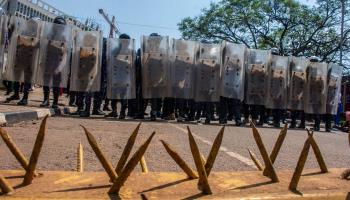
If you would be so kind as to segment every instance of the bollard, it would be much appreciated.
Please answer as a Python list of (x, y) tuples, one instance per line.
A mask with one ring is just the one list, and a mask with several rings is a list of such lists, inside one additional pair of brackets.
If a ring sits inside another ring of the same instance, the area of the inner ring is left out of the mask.
[(224, 133), (225, 129), (225, 125), (224, 127), (222, 127), (214, 141), (213, 145), (209, 154), (207, 160), (205, 164), (205, 169), (208, 177), (210, 174), (210, 173), (215, 161), (221, 146)]
[(78, 147), (77, 154), (77, 172), (81, 172), (81, 174), (84, 170), (84, 166), (83, 163), (84, 165), (83, 149), (81, 142)]
[(315, 140), (313, 136), (313, 132), (311, 133), (307, 128), (307, 131), (310, 143), (313, 150), (318, 163), (322, 173), (328, 173), (328, 170), (324, 160), (321, 152), (318, 145)]
[(144, 156), (142, 156), (140, 162), (141, 168), (143, 173), (148, 173), (148, 169), (146, 161)]
[(24, 175), (23, 185), (27, 185), (31, 184), (34, 177), (34, 174), (39, 157), (43, 144), (45, 136), (46, 130), (46, 124), (48, 116), (47, 114), (42, 121), (37, 136), (33, 149), (25, 176)]
[(195, 179), (199, 177), (195, 174), (195, 173), (187, 164), (179, 155), (169, 144), (162, 140), (161, 141), (162, 143), (168, 153), (178, 165), (187, 175), (190, 179)]
[(212, 192), (208, 182), (208, 179), (205, 168), (203, 164), (199, 150), (194, 138), (191, 132), (189, 127), (187, 127), (188, 131), (189, 141), (191, 150), (193, 157), (197, 170), (199, 178), (198, 185), (199, 189), (205, 194), (212, 194)]
[(119, 176), (113, 184), (108, 193), (113, 194), (118, 194), (122, 185), (123, 185), (134, 169), (146, 151), (151, 141), (155, 134), (155, 132), (154, 131), (151, 135), (141, 147), (137, 150), (133, 156), (125, 166), (123, 170), (120, 174)]
[(264, 145), (260, 135), (258, 131), (253, 123), (251, 123), (253, 132), (253, 135), (258, 147), (262, 157), (264, 161), (265, 167), (267, 171), (268, 176), (271, 180), (273, 182), (279, 182), (279, 180), (275, 171), (272, 163)]
[[(4, 129), (0, 127), (0, 134), (3, 140), (9, 149), (11, 153), (12, 153), (23, 168), (25, 170), (27, 170), (29, 162), (28, 161), (20, 150), (10, 136)], [(34, 174), (35, 178), (37, 175), (37, 174), (35, 171)]]
[(84, 130), (87, 137), (88, 141), (96, 155), (103, 167), (107, 173), (112, 183), (113, 182), (117, 179), (118, 176), (114, 170), (111, 163), (110, 163), (104, 155), (97, 143), (93, 135), (83, 126), (82, 127)]
[(3, 193), (6, 194), (7, 194), (13, 191), (13, 189), (3, 176), (0, 175), (0, 187)]
[[(276, 141), (272, 151), (270, 155), (270, 159), (272, 164), (274, 164), (274, 163), (281, 148), (286, 136), (288, 127), (288, 124), (285, 124), (285, 125), (281, 130), (279, 135)], [(265, 168), (262, 175), (267, 176), (267, 169)]]
[(138, 133), (141, 125), (143, 123), (139, 123), (137, 127), (136, 127), (131, 135), (128, 140), (126, 146), (125, 146), (122, 154), (117, 164), (117, 166), (115, 170), (117, 174), (118, 174), (122, 171), (125, 164), (126, 163), (128, 158), (130, 154), (136, 139)]
[(300, 178), (301, 175), (307, 159), (310, 147), (310, 140), (309, 138), (305, 141), (303, 149), (299, 157), (299, 159), (297, 163), (297, 165), (293, 174), (289, 187), (290, 190), (295, 191), (299, 182)]
[(263, 169), (263, 167), (261, 163), (257, 158), (255, 154), (249, 149), (248, 150), (250, 157), (256, 166), (259, 171), (262, 171)]

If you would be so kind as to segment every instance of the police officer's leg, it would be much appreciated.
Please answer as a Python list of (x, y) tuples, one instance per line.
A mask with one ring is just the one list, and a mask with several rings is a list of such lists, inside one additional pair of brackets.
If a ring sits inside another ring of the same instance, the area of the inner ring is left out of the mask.
[(212, 118), (213, 112), (214, 107), (213, 109), (213, 103), (211, 102), (205, 102), (204, 105), (206, 113), (205, 119), (206, 117), (205, 122), (206, 124), (210, 124)]
[(156, 108), (156, 115), (159, 119), (162, 115), (162, 111), (161, 113), (162, 110), (163, 104), (163, 99), (161, 98), (157, 98), (156, 101), (156, 105), (157, 103)]
[(101, 116), (106, 114), (102, 111), (101, 112), (102, 97), (102, 93), (100, 92), (95, 92), (94, 95), (93, 106), (93, 110), (92, 115), (97, 115)]
[(19, 91), (20, 83), (18, 82), (14, 82), (13, 85), (14, 90), (14, 94), (11, 96), (7, 98), (5, 102), (8, 103), (13, 100), (18, 100), (20, 99), (19, 95)]
[(219, 115), (219, 123), (222, 124), (227, 124), (227, 115), (228, 105), (228, 101), (229, 99), (225, 97), (220, 97)]
[(74, 107), (78, 106), (77, 105), (77, 92), (71, 91), (69, 91), (69, 106)]
[(153, 98), (151, 99), (150, 100), (151, 106), (151, 110), (150, 117), (151, 121), (155, 121), (157, 117), (157, 113), (159, 109), (158, 108), (159, 103), (159, 99)]
[(252, 122), (256, 125), (258, 124), (257, 120), (258, 122), (259, 112), (259, 105), (252, 105), (250, 106), (251, 108), (251, 114)]
[(60, 92), (60, 88), (58, 87), (54, 87), (52, 88), (53, 92), (53, 99), (52, 108), (57, 109), (58, 107), (59, 96)]
[(121, 105), (121, 109), (119, 117), (119, 119), (125, 119), (126, 115), (126, 110), (128, 107), (127, 108), (128, 104), (128, 100), (124, 99), (121, 99), (120, 101)]
[(240, 100), (232, 99), (231, 102), (233, 102), (233, 112), (235, 120), (236, 126), (242, 126), (242, 122), (241, 119), (242, 117), (241, 112), (242, 108), (242, 104)]
[(317, 114), (315, 114), (313, 115), (314, 119), (314, 130), (316, 131), (320, 131), (321, 116)]
[(277, 128), (281, 127), (280, 126), (280, 124), (281, 110), (279, 109), (276, 109), (272, 110), (273, 114), (273, 126)]
[(92, 96), (91, 92), (85, 92), (84, 95), (85, 103), (85, 107), (84, 112), (83, 110), (80, 114), (80, 117), (90, 117), (91, 104)]
[(84, 101), (83, 103), (84, 97), (84, 92), (75, 92), (76, 99), (77, 111), (73, 113), (70, 114), (75, 115), (81, 115), (79, 114), (83, 111), (84, 107)]
[(31, 88), (31, 83), (24, 83), (23, 90), (23, 96), (21, 100), (16, 104), (18, 105), (27, 105), (28, 103), (29, 91)]
[(305, 129), (305, 112), (304, 111), (300, 111), (299, 114), (300, 120), (301, 122), (299, 126), (297, 127), (300, 129)]
[(325, 128), (326, 132), (331, 132), (332, 128), (332, 123), (333, 115), (330, 114), (326, 114), (325, 117)]
[(41, 102), (40, 107), (49, 107), (50, 103), (49, 97), (50, 91), (50, 87), (46, 86), (43, 86), (43, 91), (44, 99), (42, 103)]
[(290, 128), (294, 128), (292, 129), (296, 128), (296, 120), (298, 115), (298, 111), (294, 110), (292, 110), (291, 113), (291, 123), (289, 127)]
[(108, 115), (107, 113), (106, 117), (114, 117), (114, 118), (118, 117), (117, 108), (117, 101), (118, 100), (114, 99), (109, 100), (111, 101), (111, 106), (112, 110)]
[(109, 105), (110, 101), (107, 97), (104, 101), (103, 111), (111, 111), (111, 108), (110, 110)]
[(184, 100), (187, 102), (188, 108), (188, 115), (186, 119), (186, 121), (195, 121), (196, 108), (196, 104), (194, 100), (192, 99), (188, 100)]

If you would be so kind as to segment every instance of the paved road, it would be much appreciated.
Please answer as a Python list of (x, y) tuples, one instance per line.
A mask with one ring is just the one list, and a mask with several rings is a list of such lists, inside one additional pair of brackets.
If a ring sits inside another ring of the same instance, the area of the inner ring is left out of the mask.
[[(47, 133), (38, 167), (42, 170), (64, 170), (68, 171), (76, 169), (76, 151), (79, 143), (84, 144), (85, 170), (90, 171), (99, 171), (103, 170), (89, 145), (82, 129), (79, 125), (84, 125), (95, 135), (98, 142), (115, 167), (129, 136), (138, 123), (134, 121), (117, 121), (103, 118), (85, 119), (66, 117), (55, 117), (48, 120)], [(159, 140), (164, 140), (171, 144), (186, 161), (194, 167), (188, 142), (186, 127), (188, 125), (191, 129), (202, 153), (206, 156), (210, 150), (212, 142), (221, 127), (214, 125), (202, 125), (159, 122), (143, 122), (133, 152), (153, 131), (157, 133), (145, 155), (146, 160), (150, 171), (181, 171), (167, 154)], [(222, 147), (214, 166), (215, 171), (255, 170), (246, 148), (251, 148), (258, 156), (259, 154), (250, 128), (244, 127), (240, 128), (228, 126), (225, 131)], [(325, 158), (328, 167), (350, 167), (350, 151), (346, 133), (330, 133), (316, 132), (315, 137)], [(277, 169), (294, 169), (304, 142), (306, 138), (306, 131), (289, 130), (285, 141), (275, 163)], [(40, 122), (35, 121), (21, 123), (5, 128), (11, 135), (23, 152), (29, 158)], [(20, 169), (19, 164), (9, 152), (1, 139), (0, 141), (0, 169)], [(260, 128), (260, 132), (263, 140), (270, 153), (280, 130), (269, 128)], [(317, 162), (311, 150), (306, 166), (308, 168), (317, 168)]]

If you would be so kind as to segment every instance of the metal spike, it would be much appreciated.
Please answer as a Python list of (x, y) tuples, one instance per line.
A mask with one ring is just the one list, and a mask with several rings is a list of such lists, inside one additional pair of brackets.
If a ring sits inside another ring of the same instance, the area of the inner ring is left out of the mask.
[(161, 141), (162, 143), (168, 153), (178, 165), (187, 175), (190, 179), (195, 179), (199, 177), (195, 174), (195, 173), (179, 155), (169, 144), (162, 140)]
[(206, 160), (203, 154), (201, 153), (200, 152), (200, 156), (203, 166), (205, 166), (206, 162)]
[(77, 172), (83, 172), (84, 170), (84, 163), (83, 148), (81, 142), (78, 147), (77, 154)]
[[(276, 141), (272, 151), (270, 155), (270, 159), (273, 165), (281, 148), (286, 136), (288, 127), (288, 124), (285, 124), (285, 125), (281, 130), (279, 135)], [(265, 176), (267, 176), (267, 169), (264, 169), (263, 174)]]
[(117, 174), (121, 174), (120, 173), (123, 169), (124, 166), (127, 161), (128, 158), (130, 154), (136, 139), (138, 133), (141, 125), (143, 123), (139, 123), (137, 127), (136, 127), (131, 135), (128, 140), (126, 146), (125, 146), (122, 154), (117, 164), (117, 166), (115, 170)]
[(328, 171), (327, 167), (324, 160), (321, 152), (318, 145), (313, 136), (313, 131), (312, 133), (307, 129), (309, 139), (311, 146), (313, 150), (318, 163), (322, 173), (327, 173)]
[(114, 170), (111, 163), (109, 162), (101, 150), (93, 135), (83, 126), (82, 127), (84, 130), (87, 137), (89, 143), (96, 155), (103, 167), (107, 173), (112, 183), (113, 182), (117, 179), (118, 176)]
[(142, 156), (140, 162), (141, 168), (143, 173), (148, 173), (148, 169), (146, 161), (144, 156)]
[[(12, 154), (14, 155), (17, 160), (21, 165), (23, 168), (23, 169), (27, 170), (29, 162), (17, 146), (13, 140), (8, 133), (4, 129), (0, 127), (0, 134), (3, 140), (9, 149)], [(37, 176), (37, 174), (38, 173), (34, 172), (34, 176)]]
[(202, 161), (201, 157), (200, 152), (193, 136), (189, 127), (187, 127), (188, 131), (189, 141), (191, 150), (193, 157), (197, 170), (199, 178), (198, 185), (200, 190), (205, 194), (212, 194), (212, 192), (208, 182), (208, 179), (205, 168)]
[(301, 175), (307, 159), (310, 147), (310, 140), (309, 138), (305, 141), (303, 149), (299, 157), (299, 159), (296, 167), (291, 180), (289, 187), (290, 190), (295, 191), (299, 182), (300, 178)]
[(13, 191), (13, 188), (11, 186), (4, 177), (0, 175), (0, 187), (3, 193), (6, 194), (7, 194)]
[(252, 122), (252, 125), (253, 135), (258, 147), (264, 162), (266, 170), (267, 170), (268, 177), (270, 178), (272, 182), (279, 182), (279, 180), (275, 171), (272, 163), (265, 147), (262, 140), (260, 135), (254, 124)]
[(120, 175), (113, 184), (108, 193), (113, 194), (118, 194), (122, 185), (123, 185), (134, 169), (138, 163), (141, 159), (148, 147), (151, 141), (155, 134), (155, 132), (152, 133), (152, 134), (147, 140), (134, 154), (125, 166), (123, 170), (120, 174)]
[(46, 124), (48, 116), (47, 114), (42, 121), (36, 139), (33, 149), (25, 176), (24, 175), (23, 185), (27, 185), (31, 184), (34, 177), (34, 174), (39, 157), (43, 144), (46, 132)]
[(256, 166), (259, 171), (262, 171), (263, 169), (263, 167), (261, 163), (253, 152), (249, 149), (248, 150), (250, 157)]
[(217, 136), (215, 139), (210, 152), (208, 156), (207, 160), (205, 164), (205, 168), (206, 170), (207, 176), (209, 176), (212, 168), (221, 146), (224, 133), (225, 127), (226, 126), (222, 127)]

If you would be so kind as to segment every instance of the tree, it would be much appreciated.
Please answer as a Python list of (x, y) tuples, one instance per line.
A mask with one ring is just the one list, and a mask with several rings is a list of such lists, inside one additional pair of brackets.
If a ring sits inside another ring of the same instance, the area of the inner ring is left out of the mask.
[(224, 40), (236, 43), (241, 43), (250, 48), (269, 49), (273, 47), (278, 47), (282, 55), (307, 56), (315, 55), (320, 57), (322, 61), (331, 62), (340, 62), (340, 50), (343, 49), (343, 60), (345, 65), (349, 63), (350, 45), (350, 26), (344, 25), (343, 37), (340, 31), (341, 29), (341, 11), (340, 1), (345, 1), (346, 6), (344, 23), (349, 25), (349, 8), (350, 0), (318, 0), (316, 6), (312, 7), (304, 5), (295, 0), (223, 0), (217, 3), (211, 3), (209, 7), (202, 10), (200, 15), (192, 18), (188, 17), (182, 20), (178, 25), (184, 39), (198, 40), (205, 39), (215, 43)]

